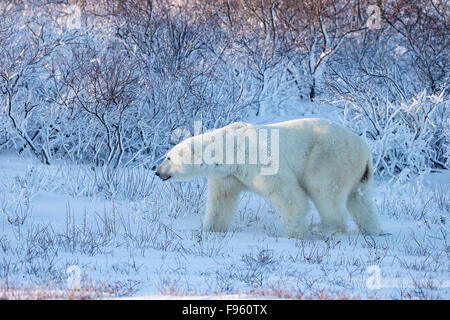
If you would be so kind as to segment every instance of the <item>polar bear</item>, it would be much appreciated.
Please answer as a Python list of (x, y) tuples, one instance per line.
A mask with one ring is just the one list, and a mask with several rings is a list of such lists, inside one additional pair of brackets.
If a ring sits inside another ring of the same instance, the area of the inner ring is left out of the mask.
[[(261, 126), (238, 122), (222, 128), (186, 139), (169, 151), (156, 173), (162, 180), (183, 181), (206, 176), (208, 183), (206, 210), (203, 221), (203, 230), (221, 232), (226, 231), (231, 223), (240, 193), (244, 191), (251, 191), (269, 199), (278, 213), (281, 222), (287, 236), (303, 238), (308, 228), (305, 217), (309, 209), (309, 198), (314, 203), (319, 213), (321, 221), (320, 227), (333, 232), (347, 232), (348, 212), (358, 226), (361, 232), (372, 235), (378, 235), (382, 233), (372, 196), (373, 173), (371, 155), (368, 145), (363, 139), (339, 124), (327, 120), (310, 118), (294, 120)], [(273, 157), (263, 163), (255, 160), (255, 155), (262, 155), (258, 150), (270, 151)], [(256, 143), (249, 138), (262, 137), (268, 140), (268, 131), (278, 133), (270, 135), (271, 142), (265, 144), (260, 141)], [(261, 171), (272, 165), (272, 170)], [(240, 161), (235, 160), (239, 155)]]

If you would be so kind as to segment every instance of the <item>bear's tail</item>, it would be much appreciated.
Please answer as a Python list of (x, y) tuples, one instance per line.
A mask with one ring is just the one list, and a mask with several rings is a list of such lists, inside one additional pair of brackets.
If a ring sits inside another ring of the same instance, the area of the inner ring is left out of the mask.
[(347, 207), (350, 214), (358, 226), (362, 233), (372, 235), (379, 235), (383, 234), (378, 217), (373, 199), (373, 172), (372, 161), (369, 157), (367, 161), (365, 170), (361, 178), (359, 183), (353, 191), (351, 192), (347, 201)]

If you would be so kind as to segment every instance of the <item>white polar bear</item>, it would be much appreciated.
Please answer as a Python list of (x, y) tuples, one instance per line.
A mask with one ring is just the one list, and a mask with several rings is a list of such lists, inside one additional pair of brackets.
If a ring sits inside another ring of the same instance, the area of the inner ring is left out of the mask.
[[(181, 181), (201, 177), (208, 178), (208, 194), (203, 226), (204, 231), (226, 231), (231, 223), (240, 192), (249, 190), (268, 198), (278, 213), (287, 236), (303, 238), (307, 229), (305, 217), (309, 209), (308, 197), (313, 201), (320, 215), (322, 227), (332, 231), (347, 232), (348, 212), (364, 234), (378, 235), (382, 233), (372, 198), (373, 169), (369, 147), (363, 139), (342, 126), (327, 120), (317, 119), (300, 119), (263, 126), (258, 126), (245, 123), (235, 123), (217, 130), (189, 138), (178, 144), (169, 152), (156, 173), (162, 180), (171, 179)], [(253, 137), (249, 132), (262, 132), (263, 129), (279, 133), (277, 142), (273, 135), (270, 147), (259, 142), (256, 149), (250, 146), (252, 141), (237, 143), (227, 137)], [(271, 149), (272, 155), (278, 155), (263, 165), (251, 160), (258, 148), (266, 150)], [(263, 175), (262, 170), (271, 164), (276, 170)], [(236, 161), (238, 154), (245, 155), (245, 161)], [(223, 162), (223, 154), (227, 154), (227, 159)], [(230, 161), (230, 153), (234, 158)]]

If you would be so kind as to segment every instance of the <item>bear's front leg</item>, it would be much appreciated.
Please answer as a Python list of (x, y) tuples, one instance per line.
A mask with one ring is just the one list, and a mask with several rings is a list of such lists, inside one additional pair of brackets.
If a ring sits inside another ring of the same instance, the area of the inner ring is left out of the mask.
[(209, 232), (223, 232), (227, 231), (232, 221), (237, 204), (240, 192), (243, 191), (244, 187), (241, 182), (232, 176), (222, 178), (214, 178), (208, 179), (208, 191), (206, 209), (205, 215), (203, 221), (203, 230)]

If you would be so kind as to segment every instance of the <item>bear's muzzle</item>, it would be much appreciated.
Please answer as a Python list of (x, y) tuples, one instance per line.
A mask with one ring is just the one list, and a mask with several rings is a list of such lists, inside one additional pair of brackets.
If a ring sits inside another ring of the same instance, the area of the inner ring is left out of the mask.
[(154, 174), (157, 176), (163, 181), (165, 181), (171, 178), (171, 176), (167, 174), (164, 174), (158, 172), (158, 171)]

